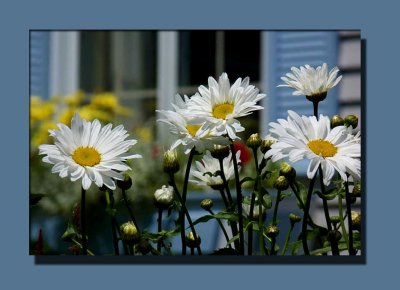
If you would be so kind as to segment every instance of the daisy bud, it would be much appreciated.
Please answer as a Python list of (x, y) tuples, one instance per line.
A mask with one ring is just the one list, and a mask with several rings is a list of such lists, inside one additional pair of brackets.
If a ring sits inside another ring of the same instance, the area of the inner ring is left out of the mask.
[(174, 174), (179, 171), (180, 167), (178, 160), (176, 151), (172, 150), (167, 150), (164, 154), (163, 164), (163, 168), (164, 172)]
[(354, 197), (360, 197), (361, 195), (361, 185), (358, 181), (354, 186), (351, 194)]
[(338, 216), (331, 216), (330, 218), (330, 222), (334, 225), (338, 224), (340, 221), (340, 217)]
[(327, 94), (327, 92), (322, 92), (320, 93), (313, 94), (311, 95), (307, 95), (306, 98), (310, 101), (314, 103), (314, 102), (318, 102), (322, 101), (326, 98)]
[(169, 207), (172, 203), (174, 199), (174, 191), (172, 186), (168, 186), (163, 185), (161, 189), (157, 189), (154, 194), (154, 202), (157, 207), (161, 209), (165, 209)]
[(135, 225), (132, 221), (128, 221), (120, 226), (121, 234), (121, 239), (126, 242), (133, 242), (138, 240), (140, 236), (140, 235)]
[(360, 231), (361, 227), (361, 213), (353, 211), (351, 211), (352, 228), (353, 229), (359, 231)]
[(186, 236), (186, 242), (188, 247), (193, 248), (197, 247), (201, 242), (201, 240), (198, 234), (196, 239), (193, 233), (194, 232), (189, 232)]
[(269, 225), (266, 229), (266, 233), (267, 237), (272, 238), (277, 237), (279, 233), (279, 228), (275, 225)]
[(331, 129), (338, 126), (343, 126), (344, 124), (344, 119), (337, 115), (334, 115), (331, 119)]
[(147, 240), (143, 239), (141, 239), (137, 246), (138, 246), (138, 250), (144, 255), (145, 255), (151, 251), (151, 246)]
[(328, 232), (328, 236), (327, 237), (329, 241), (338, 241), (342, 238), (342, 234), (338, 231), (337, 230), (333, 230)]
[(294, 181), (294, 180), (296, 176), (296, 172), (294, 168), (289, 164), (285, 162), (284, 161), (281, 165), (280, 171), (280, 175), (284, 176), (290, 181)]
[(296, 223), (301, 221), (301, 217), (298, 215), (294, 213), (290, 213), (289, 216), (290, 221), (292, 224), (293, 226)]
[(132, 184), (132, 180), (130, 176), (128, 174), (124, 174), (124, 180), (117, 180), (117, 186), (120, 188), (124, 190), (129, 190), (127, 189), (131, 188)]
[(230, 147), (229, 146), (215, 145), (214, 144), (214, 149), (209, 152), (211, 152), (211, 156), (217, 159), (223, 159), (229, 156), (230, 151)]
[(271, 140), (262, 140), (260, 147), (261, 152), (264, 154), (271, 149), (272, 144), (276, 143), (274, 142), (276, 141), (269, 139)]
[(258, 133), (257, 133), (250, 135), (250, 136), (247, 141), (246, 145), (250, 148), (254, 149), (255, 150), (259, 148), (262, 142), (262, 141)]
[(202, 200), (200, 205), (204, 210), (209, 211), (213, 206), (213, 201), (210, 199), (206, 199)]
[(274, 187), (279, 190), (284, 190), (288, 189), (289, 185), (289, 183), (288, 179), (284, 176), (281, 175), (276, 179), (274, 183)]
[(354, 130), (358, 125), (358, 117), (354, 115), (349, 115), (345, 117), (344, 121), (344, 125), (348, 127), (351, 126), (352, 126)]

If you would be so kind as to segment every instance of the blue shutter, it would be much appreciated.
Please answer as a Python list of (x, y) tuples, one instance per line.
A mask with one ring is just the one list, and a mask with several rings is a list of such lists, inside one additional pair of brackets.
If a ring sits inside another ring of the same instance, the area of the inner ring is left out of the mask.
[[(279, 78), (290, 72), (292, 66), (298, 67), (307, 64), (314, 67), (327, 63), (329, 69), (337, 65), (337, 53), (338, 49), (337, 45), (338, 37), (337, 32), (308, 31), (304, 32), (292, 31), (294, 32), (271, 32), (268, 39), (267, 46), (267, 55), (268, 63), (266, 69), (267, 73), (268, 105), (269, 121), (273, 121), (279, 118), (287, 118), (287, 110), (293, 110), (300, 114), (309, 115), (313, 115), (313, 109), (312, 105), (305, 97), (292, 95), (293, 89), (284, 87), (276, 87), (284, 82)], [(319, 113), (327, 115), (332, 115), (338, 112), (337, 88), (329, 92), (328, 96), (319, 106)]]
[[(280, 84), (283, 84), (281, 77), (288, 73), (293, 66), (298, 67), (308, 64), (314, 67), (327, 63), (329, 71), (333, 67), (338, 65), (338, 34), (334, 31), (292, 31), (290, 32), (268, 32), (267, 36), (264, 40), (264, 46), (266, 58), (263, 64), (265, 73), (265, 77), (263, 81), (266, 86), (267, 98), (265, 107), (266, 121), (270, 122), (275, 121), (279, 118), (287, 119), (287, 111), (292, 110), (301, 115), (313, 115), (313, 105), (303, 96), (296, 96), (292, 95), (293, 89), (285, 87), (276, 87)], [(326, 99), (319, 104), (319, 113), (330, 116), (337, 114), (339, 105), (337, 87), (333, 88), (335, 89), (330, 90)], [(308, 164), (305, 160), (295, 163), (295, 167), (299, 174), (305, 174)], [(268, 123), (262, 124), (264, 136), (268, 131)]]
[(31, 31), (30, 34), (30, 95), (39, 96), (44, 99), (49, 99), (49, 51), (50, 33), (47, 31)]

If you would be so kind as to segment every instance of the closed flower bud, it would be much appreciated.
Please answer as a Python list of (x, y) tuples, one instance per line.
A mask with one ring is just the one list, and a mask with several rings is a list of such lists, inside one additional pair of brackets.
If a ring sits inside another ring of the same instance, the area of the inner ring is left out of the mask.
[(353, 211), (351, 211), (352, 228), (353, 229), (359, 231), (361, 230), (361, 213)]
[(329, 241), (338, 241), (342, 238), (342, 234), (338, 231), (337, 230), (333, 230), (328, 232), (328, 236), (327, 236)]
[(142, 255), (145, 255), (151, 251), (151, 246), (147, 240), (143, 239), (141, 239), (138, 244), (138, 246), (137, 244), (138, 249)]
[(277, 237), (279, 234), (279, 228), (275, 225), (269, 225), (266, 229), (266, 233), (267, 237), (272, 238)]
[(344, 121), (344, 125), (348, 127), (351, 126), (352, 126), (354, 130), (358, 125), (358, 117), (354, 115), (349, 115), (345, 117)]
[(117, 180), (117, 186), (120, 188), (124, 190), (129, 190), (127, 189), (131, 188), (132, 184), (132, 180), (130, 176), (128, 174), (124, 174), (124, 180)]
[(172, 186), (169, 186), (163, 185), (161, 189), (157, 189), (154, 194), (154, 202), (156, 206), (162, 209), (168, 208), (172, 203), (174, 199), (174, 191)]
[(296, 172), (294, 168), (289, 164), (285, 162), (284, 161), (281, 165), (280, 171), (280, 175), (284, 176), (290, 181), (294, 181), (294, 180), (296, 176)]
[(298, 215), (294, 213), (290, 213), (289, 216), (289, 218), (292, 224), (294, 224), (301, 221), (301, 217)]
[(361, 195), (361, 184), (358, 182), (354, 185), (351, 195), (355, 197), (360, 197)]
[(217, 159), (223, 159), (229, 156), (230, 151), (230, 147), (229, 146), (215, 145), (214, 144), (214, 149), (210, 151), (210, 152), (212, 156), (213, 157)]
[(249, 148), (255, 149), (255, 150), (259, 148), (262, 142), (262, 141), (258, 133), (257, 133), (250, 135), (250, 136), (247, 141), (247, 143), (246, 143)]
[(193, 233), (194, 232), (189, 232), (186, 236), (186, 242), (188, 247), (193, 248), (198, 247), (196, 246), (200, 245), (201, 241), (200, 236), (199, 238), (198, 234), (196, 239)]
[(121, 239), (126, 242), (134, 242), (139, 240), (140, 236), (140, 235), (135, 225), (132, 221), (128, 221), (120, 226), (121, 235)]
[(340, 221), (340, 217), (338, 216), (330, 216), (330, 222), (334, 225), (338, 224)]
[(344, 124), (344, 120), (340, 116), (336, 115), (331, 118), (331, 128), (333, 128), (339, 126), (343, 126)]
[(164, 172), (174, 174), (179, 171), (180, 167), (178, 160), (176, 151), (172, 150), (168, 150), (164, 153), (163, 164), (163, 168)]
[(289, 186), (289, 182), (287, 178), (286, 177), (281, 175), (275, 180), (274, 185), (275, 188), (282, 191), (288, 189)]
[(213, 206), (213, 201), (210, 199), (206, 199), (202, 200), (200, 205), (204, 210), (209, 211)]
[(275, 142), (274, 140), (270, 139), (268, 140), (262, 140), (260, 147), (261, 152), (264, 154), (271, 149), (272, 144), (276, 143)]

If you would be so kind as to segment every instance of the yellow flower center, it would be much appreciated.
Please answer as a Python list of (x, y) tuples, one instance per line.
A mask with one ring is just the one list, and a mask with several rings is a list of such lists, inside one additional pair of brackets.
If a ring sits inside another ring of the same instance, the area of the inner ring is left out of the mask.
[(333, 144), (328, 141), (320, 139), (315, 139), (317, 140), (311, 140), (307, 145), (316, 155), (320, 155), (325, 158), (328, 157), (333, 157), (337, 153), (337, 149)]
[(195, 137), (197, 132), (201, 126), (202, 125), (190, 125), (190, 124), (186, 126), (186, 128), (188, 132), (191, 136)]
[(100, 163), (101, 159), (101, 155), (100, 154), (95, 148), (91, 147), (79, 147), (77, 148), (76, 148), (72, 155), (73, 160), (78, 164), (82, 166), (94, 166)]
[(214, 105), (212, 113), (215, 118), (222, 119), (226, 119), (226, 116), (232, 113), (234, 109), (234, 105), (229, 103), (224, 103), (222, 104)]

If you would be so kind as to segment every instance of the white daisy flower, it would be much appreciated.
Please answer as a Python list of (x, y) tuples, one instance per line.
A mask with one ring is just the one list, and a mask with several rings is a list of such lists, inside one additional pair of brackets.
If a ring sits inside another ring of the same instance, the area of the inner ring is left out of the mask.
[(268, 125), (271, 127), (270, 134), (267, 138), (275, 139), (276, 143), (272, 144), (270, 150), (266, 152), (265, 158), (271, 157), (273, 162), (288, 157), (291, 162), (295, 162), (304, 159), (309, 159), (310, 161), (307, 172), (308, 179), (312, 179), (315, 175), (319, 166), (322, 165), (323, 175), (323, 183), (328, 186), (336, 170), (344, 181), (348, 181), (347, 173), (359, 180), (361, 176), (361, 139), (360, 132), (355, 135), (352, 134), (352, 129), (345, 126), (338, 126), (331, 129), (329, 118), (321, 114), (319, 120), (314, 116), (309, 117), (305, 116), (300, 117), (298, 114), (292, 111), (288, 111), (289, 116), (287, 120), (279, 119), (277, 123), (272, 122)]
[(99, 187), (105, 186), (113, 190), (116, 188), (114, 180), (125, 180), (121, 173), (131, 169), (124, 161), (134, 158), (141, 158), (141, 155), (126, 152), (138, 142), (135, 140), (124, 140), (129, 136), (121, 124), (113, 129), (111, 123), (101, 128), (100, 122), (96, 119), (90, 122), (84, 120), (76, 113), (72, 119), (70, 128), (64, 124), (57, 124), (59, 130), (49, 130), (50, 136), (54, 138), (54, 145), (43, 144), (39, 146), (39, 155), (46, 155), (43, 159), (44, 162), (53, 164), (52, 173), (59, 173), (59, 176), (63, 178), (68, 176), (74, 182), (82, 177), (82, 186), (85, 190), (89, 189), (93, 181)]
[[(218, 159), (212, 157), (210, 152), (208, 151), (203, 157), (201, 161), (196, 161), (194, 167), (197, 169), (191, 170), (191, 174), (194, 179), (189, 180), (189, 181), (201, 186), (219, 187), (219, 186), (223, 185), (223, 181), (220, 175), (214, 176), (215, 172), (220, 171), (220, 165)], [(232, 180), (235, 176), (234, 171), (234, 167), (232, 157), (232, 152), (227, 157), (223, 159), (223, 165), (225, 177), (227, 181)], [(240, 151), (237, 151), (236, 154), (237, 161), (239, 165), (238, 168), (240, 171)]]
[(325, 62), (322, 66), (318, 66), (316, 69), (308, 65), (308, 64), (299, 68), (293, 67), (291, 69), (292, 73), (287, 73), (285, 77), (280, 78), (287, 84), (278, 85), (278, 87), (289, 87), (294, 89), (293, 95), (305, 95), (311, 101), (316, 98), (320, 101), (326, 97), (327, 92), (338, 84), (342, 77), (343, 76), (336, 77), (339, 70), (336, 66), (328, 72), (327, 64)]
[(208, 149), (213, 149), (214, 144), (223, 145), (229, 144), (228, 139), (221, 136), (217, 133), (215, 129), (204, 127), (205, 122), (192, 117), (188, 113), (187, 103), (189, 98), (185, 95), (183, 100), (180, 95), (176, 95), (175, 100), (175, 104), (172, 104), (174, 111), (170, 110), (155, 110), (165, 116), (165, 119), (159, 119), (158, 121), (168, 124), (170, 127), (171, 132), (177, 136), (177, 140), (172, 144), (170, 149), (173, 150), (181, 144), (185, 149), (185, 154), (189, 153), (194, 146), (198, 152), (202, 152)]
[(263, 107), (255, 104), (267, 95), (259, 94), (259, 90), (252, 85), (249, 85), (249, 79), (247, 76), (243, 81), (240, 77), (231, 87), (227, 74), (223, 73), (219, 78), (218, 82), (212, 77), (208, 77), (208, 88), (201, 86), (198, 88), (199, 92), (194, 95), (189, 101), (188, 106), (189, 108), (188, 113), (199, 118), (206, 120), (209, 126), (215, 129), (222, 134), (227, 134), (232, 140), (237, 139), (236, 133), (246, 130), (241, 125), (237, 118), (251, 114), (253, 111), (263, 109)]

